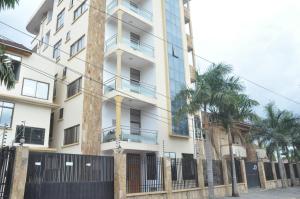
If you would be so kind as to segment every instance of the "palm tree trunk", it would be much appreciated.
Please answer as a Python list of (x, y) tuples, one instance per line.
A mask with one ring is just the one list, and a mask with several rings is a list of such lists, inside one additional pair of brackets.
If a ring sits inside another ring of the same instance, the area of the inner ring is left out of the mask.
[(278, 162), (279, 171), (281, 179), (282, 184), (282, 188), (287, 188), (287, 186), (285, 182), (284, 172), (283, 168), (284, 170), (284, 168), (280, 154), (279, 147), (277, 143), (276, 146), (276, 151)]
[(229, 149), (231, 161), (231, 166), (232, 170), (231, 168), (232, 184), (232, 197), (239, 197), (239, 194), (237, 180), (236, 174), (235, 161), (233, 151), (233, 149), (232, 136), (230, 127), (228, 127), (227, 130), (228, 135)]
[(210, 131), (208, 131), (206, 132), (205, 149), (207, 172), (208, 190), (208, 199), (213, 199), (215, 198), (214, 193), (214, 189), (213, 174), (212, 153), (212, 148), (211, 140)]

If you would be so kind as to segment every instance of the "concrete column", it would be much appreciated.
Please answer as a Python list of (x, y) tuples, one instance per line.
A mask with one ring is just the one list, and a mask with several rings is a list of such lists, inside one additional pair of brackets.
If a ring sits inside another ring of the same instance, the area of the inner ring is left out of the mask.
[(264, 162), (260, 160), (259, 162), (258, 160), (258, 167), (259, 177), (261, 185), (261, 188), (266, 189), (266, 179), (264, 167)]
[(122, 148), (121, 150), (115, 149), (117, 150), (114, 150), (114, 190), (114, 199), (126, 199), (126, 155), (124, 154)]
[[(117, 42), (118, 46), (122, 41), (123, 31), (123, 16), (124, 12), (122, 10), (118, 10), (117, 17), (118, 17), (117, 26)], [(118, 0), (119, 2), (121, 1), (119, 0)]]
[(163, 160), (164, 166), (164, 180), (165, 190), (167, 194), (167, 199), (173, 199), (172, 186), (172, 181), (171, 166), (171, 162), (170, 158), (164, 158)]
[(116, 90), (121, 90), (122, 86), (122, 78), (120, 77), (122, 77), (121, 73), (122, 75), (121, 69), (122, 71), (122, 57), (123, 51), (121, 50), (117, 50), (116, 53), (117, 58), (116, 73)]
[(15, 159), (12, 177), (12, 184), (10, 196), (10, 199), (24, 199), (26, 181), (28, 165), (29, 151), (29, 149), (25, 147), (17, 147), (16, 150)]
[(227, 163), (226, 159), (222, 158), (222, 167), (223, 175), (224, 185), (229, 185), (228, 170)]
[(247, 178), (246, 169), (245, 165), (245, 161), (243, 158), (241, 161), (240, 159), (241, 171), (242, 179), (248, 189)]
[(123, 97), (121, 96), (116, 96), (115, 99), (115, 104), (116, 108), (115, 106), (116, 112), (116, 126), (115, 135), (117, 140), (121, 138), (121, 119), (122, 109), (122, 105)]
[(273, 160), (271, 163), (273, 176), (275, 181), (277, 181), (278, 180), (276, 170), (275, 163)]

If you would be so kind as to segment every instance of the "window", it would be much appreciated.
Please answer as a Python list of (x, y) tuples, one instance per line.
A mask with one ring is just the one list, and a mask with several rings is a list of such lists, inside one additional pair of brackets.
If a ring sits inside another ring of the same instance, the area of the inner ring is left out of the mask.
[(57, 60), (60, 59), (60, 49), (62, 42), (62, 40), (60, 40), (54, 45), (53, 52), (53, 58)]
[(44, 39), (45, 47), (43, 48), (47, 48), (49, 44), (50, 36), (50, 31), (48, 31), (45, 36)]
[(36, 98), (41, 99), (47, 100), (48, 98), (49, 84), (47, 83), (41, 82), (34, 80), (28, 79), (24, 79), (23, 84), (22, 95)]
[(63, 119), (64, 112), (64, 108), (61, 108), (59, 111), (59, 119)]
[(186, 180), (192, 180), (196, 179), (196, 175), (195, 170), (196, 172), (196, 165), (195, 158), (194, 160), (193, 154), (182, 154), (182, 171), (183, 179)]
[(74, 19), (73, 17), (74, 21), (80, 17), (87, 9), (88, 8), (87, 3), (85, 0), (74, 12)]
[[(25, 134), (24, 132), (25, 139), (25, 143), (27, 144), (31, 144), (44, 145), (45, 131), (45, 129), (32, 127), (27, 127), (26, 125), (25, 130)], [(15, 140), (16, 138), (16, 143), (19, 143), (23, 133), (23, 126), (19, 125), (18, 125), (16, 129), (16, 135)]]
[(164, 158), (165, 157), (173, 159), (176, 159), (176, 153), (174, 152), (165, 152), (164, 154)]
[(79, 141), (79, 129), (80, 125), (75, 125), (77, 126), (74, 126), (64, 130), (64, 145), (68, 145), (76, 143), (80, 142)]
[(53, 11), (51, 10), (52, 11), (48, 11), (47, 16), (47, 23), (49, 23), (52, 19)]
[(58, 5), (60, 5), (61, 4), (63, 0), (58, 0)]
[(57, 31), (63, 27), (64, 23), (64, 12), (66, 11), (62, 10), (57, 16), (57, 20), (56, 29)]
[(70, 57), (72, 57), (73, 56), (84, 48), (85, 36), (82, 36), (81, 38), (76, 41), (76, 42), (71, 45), (70, 50)]
[(0, 127), (4, 127), (6, 125), (7, 127), (11, 127), (12, 123), (13, 114), (14, 110), (14, 104), (12, 103), (1, 101), (0, 102)]
[(134, 109), (130, 109), (130, 128), (131, 134), (140, 135), (141, 131), (140, 133), (141, 123), (141, 111), (139, 110)]
[(62, 78), (66, 78), (67, 72), (67, 67), (64, 67), (63, 71)]
[(70, 33), (72, 32), (68, 31), (66, 34), (66, 42), (70, 40)]
[(74, 4), (74, 0), (70, 0), (70, 8), (73, 7)]
[(4, 55), (10, 60), (8, 61), (12, 61), (11, 62), (12, 69), (15, 77), (15, 81), (16, 80), (18, 81), (19, 79), (21, 67), (21, 62), (22, 58), (18, 56), (6, 53)]
[(75, 95), (81, 91), (82, 77), (79, 78), (71, 83), (67, 86), (67, 98), (69, 98)]
[(56, 98), (57, 94), (57, 84), (58, 78), (58, 74), (55, 75), (53, 90), (53, 99)]
[(140, 36), (139, 35), (132, 32), (130, 32), (130, 42), (135, 45), (139, 46), (140, 44)]

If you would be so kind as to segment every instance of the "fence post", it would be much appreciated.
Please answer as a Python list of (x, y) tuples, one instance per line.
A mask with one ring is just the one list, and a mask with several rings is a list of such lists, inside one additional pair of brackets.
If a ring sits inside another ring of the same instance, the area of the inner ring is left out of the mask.
[(15, 159), (13, 168), (12, 181), (11, 193), (10, 194), (10, 199), (22, 199), (24, 198), (26, 182), (27, 172), (28, 167), (29, 149), (25, 147), (17, 147), (15, 153)]
[(266, 179), (264, 167), (264, 162), (261, 160), (259, 160), (258, 163), (258, 167), (259, 177), (261, 185), (261, 188), (266, 189)]
[(228, 171), (227, 162), (225, 158), (222, 158), (222, 165), (223, 177), (224, 185), (229, 185)]
[(115, 192), (114, 197), (116, 199), (126, 199), (126, 156), (123, 152), (123, 150), (116, 149), (115, 151), (114, 149), (114, 188)]
[(271, 161), (272, 172), (274, 180), (277, 181), (278, 180), (276, 171), (275, 162), (273, 161)]
[(248, 191), (247, 177), (245, 164), (245, 160), (243, 159), (240, 160), (241, 170), (241, 174), (243, 182), (244, 183), (247, 190)]
[(163, 160), (164, 176), (164, 182), (165, 190), (167, 194), (167, 199), (173, 199), (172, 186), (172, 179), (171, 166), (171, 162), (170, 158), (168, 158), (164, 157)]
[(291, 180), (291, 186), (295, 186), (296, 182), (295, 175), (293, 167), (293, 164), (291, 163), (289, 163), (290, 176)]

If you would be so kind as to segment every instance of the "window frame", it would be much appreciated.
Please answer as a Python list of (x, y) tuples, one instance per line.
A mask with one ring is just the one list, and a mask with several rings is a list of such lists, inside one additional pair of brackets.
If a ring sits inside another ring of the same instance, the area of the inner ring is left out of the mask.
[[(64, 133), (63, 146), (66, 146), (79, 143), (80, 126), (80, 124), (76, 125), (75, 125), (68, 128), (64, 129)], [(78, 140), (73, 139), (75, 140), (75, 142), (71, 143), (66, 143), (66, 133), (70, 133), (66, 131), (70, 130), (72, 129), (76, 129), (76, 132), (74, 133), (77, 133), (77, 137), (76, 139)]]
[[(53, 59), (59, 60), (61, 56), (60, 50), (62, 43), (62, 39), (59, 40), (59, 41), (55, 43), (53, 47), (53, 51), (52, 55)], [(54, 52), (58, 51), (58, 55), (56, 58), (55, 55), (56, 53)], [(59, 47), (56, 46), (59, 44)]]
[[(75, 21), (83, 15), (88, 9), (87, 0), (86, 0), (83, 2), (74, 10), (73, 15), (73, 21)], [(76, 13), (80, 10), (79, 14), (77, 17)], [(85, 7), (85, 9), (82, 8)]]
[[(64, 17), (65, 13), (65, 9), (62, 10), (62, 12), (61, 10), (57, 16), (56, 21), (56, 31), (61, 30), (59, 29), (63, 28), (64, 24), (65, 15)], [(59, 25), (58, 21), (59, 23), (59, 19), (61, 19), (62, 17), (62, 22), (60, 26), (57, 25)], [(60, 1), (62, 2), (63, 0)]]
[(60, 108), (59, 111), (59, 120), (62, 120), (64, 117), (64, 108)]
[[(29, 78), (24, 77), (23, 79), (22, 88), (21, 95), (24, 96), (38, 99), (45, 100), (49, 100), (49, 95), (50, 83), (44, 82), (37, 80), (36, 80)], [(36, 83), (35, 92), (35, 96), (26, 95), (22, 92), (24, 92), (24, 84), (25, 80), (35, 81)], [(46, 99), (42, 98), (36, 96), (37, 88), (38, 83), (46, 84), (48, 86), (47, 93), (47, 97)]]
[[(82, 36), (73, 43), (71, 44), (70, 49), (70, 57), (72, 57), (79, 53), (81, 51), (85, 48), (85, 35)], [(79, 50), (79, 42), (82, 42), (81, 48)], [(73, 54), (72, 52), (73, 52), (72, 50), (74, 46), (75, 50)]]
[[(46, 133), (46, 129), (45, 128), (33, 127), (29, 126), (25, 126), (25, 138), (25, 144), (34, 145), (38, 145), (40, 146), (45, 144)], [(29, 142), (31, 143), (27, 142), (26, 141), (27, 140), (29, 139), (26, 139), (26, 128), (30, 128), (30, 141), (32, 140), (32, 134), (34, 129), (41, 130), (43, 130), (43, 144), (39, 143), (40, 144)], [(16, 127), (15, 138), (16, 143), (19, 143), (18, 138), (17, 136), (21, 136), (21, 134), (18, 134), (18, 132), (19, 128), (23, 127), (21, 125), (17, 125)]]
[[(12, 112), (10, 120), (10, 125), (6, 127), (11, 128), (12, 126), (13, 120), (15, 107), (15, 103), (3, 100), (0, 100), (0, 104), (1, 102), (4, 103), (9, 103), (13, 105), (13, 108), (9, 107), (4, 107), (4, 105), (0, 105), (1, 110), (0, 113), (0, 122), (2, 118), (3, 108), (10, 109), (12, 109)], [(4, 128), (6, 126), (0, 124), (0, 128)]]
[[(67, 85), (67, 99), (68, 99), (76, 95), (81, 92), (82, 84), (82, 77), (80, 77), (76, 79)], [(74, 84), (75, 82), (79, 81), (80, 81), (80, 86), (78, 87), (80, 87), (75, 94), (69, 96), (69, 89), (70, 85)]]

